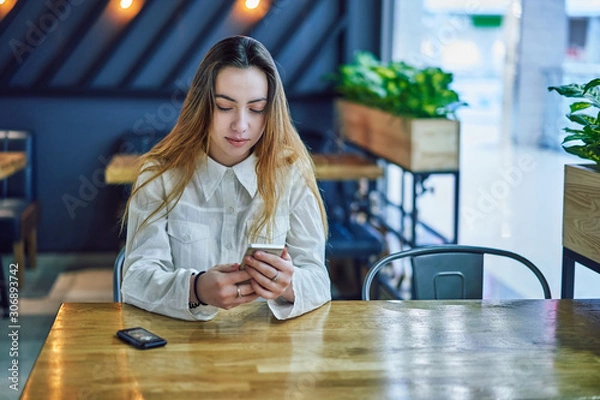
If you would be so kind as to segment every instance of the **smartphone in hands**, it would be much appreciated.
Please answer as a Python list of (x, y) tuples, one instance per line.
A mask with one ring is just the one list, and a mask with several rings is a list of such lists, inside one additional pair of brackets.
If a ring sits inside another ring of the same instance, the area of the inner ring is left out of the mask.
[(280, 244), (249, 244), (240, 264), (240, 270), (245, 269), (245, 265), (244, 260), (246, 256), (250, 256), (256, 251), (263, 251), (277, 256), (281, 256), (286, 245)]
[(117, 335), (120, 339), (133, 346), (139, 349), (146, 349), (158, 347), (166, 345), (166, 340), (154, 334), (143, 328), (139, 327), (135, 327), (117, 331)]

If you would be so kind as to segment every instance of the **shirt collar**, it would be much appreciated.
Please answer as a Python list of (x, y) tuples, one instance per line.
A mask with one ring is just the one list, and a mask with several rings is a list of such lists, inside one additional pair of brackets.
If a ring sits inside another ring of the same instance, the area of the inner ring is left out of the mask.
[(254, 197), (257, 191), (257, 178), (255, 168), (257, 159), (255, 155), (251, 154), (248, 158), (237, 164), (232, 167), (227, 167), (206, 156), (205, 176), (200, 179), (206, 202), (210, 199), (221, 182), (226, 172), (231, 169), (238, 180), (252, 198)]

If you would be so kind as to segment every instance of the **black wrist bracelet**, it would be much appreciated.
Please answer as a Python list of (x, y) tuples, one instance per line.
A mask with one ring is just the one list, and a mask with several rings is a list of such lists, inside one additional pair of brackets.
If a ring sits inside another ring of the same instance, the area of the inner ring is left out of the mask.
[(207, 271), (200, 271), (196, 276), (194, 282), (194, 293), (196, 297), (196, 298), (200, 304), (206, 306), (207, 304), (201, 301), (198, 294), (197, 289), (197, 282), (199, 277)]
[[(193, 309), (198, 307), (201, 304), (197, 302), (188, 302), (188, 305), (189, 309)], [(194, 274), (196, 273), (192, 273), (192, 276), (196, 275)], [(195, 280), (194, 278), (194, 285), (196, 281)]]

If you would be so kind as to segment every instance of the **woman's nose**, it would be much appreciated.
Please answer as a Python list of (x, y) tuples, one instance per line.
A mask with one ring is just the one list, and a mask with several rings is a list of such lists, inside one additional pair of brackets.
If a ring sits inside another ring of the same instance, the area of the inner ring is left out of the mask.
[(236, 113), (235, 118), (232, 125), (232, 129), (237, 132), (244, 132), (247, 130), (248, 126), (248, 119), (244, 111), (239, 111), (241, 112)]

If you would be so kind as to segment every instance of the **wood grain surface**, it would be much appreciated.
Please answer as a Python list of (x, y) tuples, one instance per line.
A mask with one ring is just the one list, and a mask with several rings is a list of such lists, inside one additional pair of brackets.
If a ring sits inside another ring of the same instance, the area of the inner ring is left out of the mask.
[(24, 168), (27, 164), (27, 158), (25, 152), (0, 152), (0, 179), (4, 179), (19, 171)]
[(116, 154), (111, 160), (105, 170), (105, 182), (108, 184), (132, 184), (136, 178), (139, 167), (139, 155), (123, 154)]
[(437, 119), (426, 119), (402, 118), (383, 111), (343, 100), (336, 100), (337, 117), (343, 137), (374, 154), (413, 172), (438, 171), (459, 171), (460, 131), (460, 125), (458, 121), (441, 118)]
[[(22, 399), (182, 399), (201, 398), (224, 399), (379, 399), (589, 398), (600, 395), (600, 300), (534, 300), (496, 301), (464, 300), (460, 301), (334, 301), (310, 313), (288, 321), (275, 320), (265, 302), (256, 302), (221, 312), (210, 322), (191, 322), (176, 320), (117, 303), (95, 304), (63, 304), (25, 387)], [(148, 350), (138, 350), (120, 341), (115, 335), (117, 329), (140, 326), (166, 339), (169, 343), (164, 347)]]
[(563, 246), (592, 260), (600, 263), (600, 167), (593, 165), (565, 165), (564, 197), (563, 208)]

